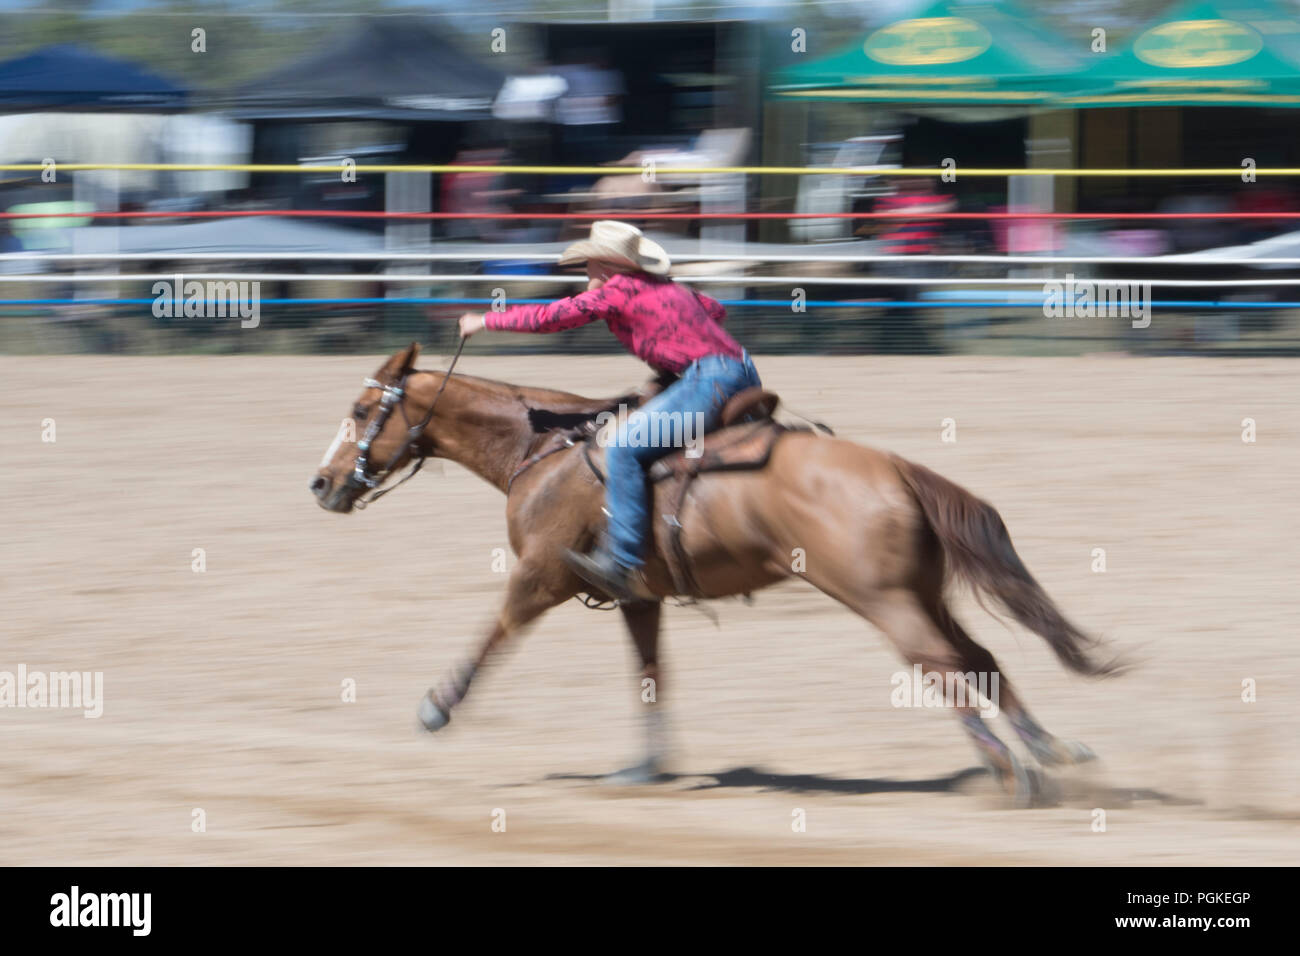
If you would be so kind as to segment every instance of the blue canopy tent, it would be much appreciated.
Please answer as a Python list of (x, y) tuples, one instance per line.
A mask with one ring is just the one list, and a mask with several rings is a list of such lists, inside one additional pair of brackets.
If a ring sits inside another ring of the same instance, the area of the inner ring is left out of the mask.
[(127, 111), (140, 110), (154, 112), (179, 110), (185, 106), (188, 91), (169, 80), (128, 61), (116, 59), (79, 46), (60, 45), (43, 48), (29, 54), (0, 63), (0, 111), (17, 112), (59, 109)]

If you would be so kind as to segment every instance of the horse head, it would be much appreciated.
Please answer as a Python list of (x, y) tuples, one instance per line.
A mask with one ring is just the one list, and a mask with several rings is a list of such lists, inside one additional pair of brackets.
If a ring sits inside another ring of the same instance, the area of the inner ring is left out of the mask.
[(364, 389), (343, 421), (309, 486), (321, 507), (332, 512), (347, 513), (364, 504), (363, 495), (378, 488), (392, 475), (413, 459), (422, 460), (423, 409), (417, 410), (407, 395), (407, 383), (420, 353), (419, 344), (413, 344), (390, 357), (371, 378), (363, 380)]

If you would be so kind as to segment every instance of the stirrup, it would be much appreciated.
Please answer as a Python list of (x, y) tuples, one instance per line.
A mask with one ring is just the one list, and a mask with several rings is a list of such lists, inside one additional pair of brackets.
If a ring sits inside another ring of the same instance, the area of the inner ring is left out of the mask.
[(564, 555), (565, 560), (569, 567), (582, 579), (618, 601), (629, 603), (641, 600), (633, 591), (632, 570), (624, 567), (606, 551), (602, 548), (597, 548), (590, 554), (584, 554), (566, 548)]

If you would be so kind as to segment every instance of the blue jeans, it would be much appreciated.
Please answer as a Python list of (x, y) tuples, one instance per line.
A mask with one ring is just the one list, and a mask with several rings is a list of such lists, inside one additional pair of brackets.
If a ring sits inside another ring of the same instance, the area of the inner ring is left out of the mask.
[(614, 558), (627, 568), (641, 567), (648, 532), (649, 506), (646, 471), (651, 463), (686, 444), (689, 454), (693, 445), (720, 423), (721, 411), (727, 401), (742, 390), (762, 384), (747, 352), (739, 359), (718, 355), (701, 358), (686, 368), (676, 382), (628, 415), (605, 449), (606, 477), (607, 543)]

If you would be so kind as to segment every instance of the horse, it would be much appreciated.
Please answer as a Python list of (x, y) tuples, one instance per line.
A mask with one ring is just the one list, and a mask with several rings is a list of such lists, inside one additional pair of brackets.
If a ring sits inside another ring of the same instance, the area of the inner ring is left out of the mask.
[[(656, 703), (663, 693), (658, 642), (663, 601), (683, 594), (680, 565), (689, 563), (695, 596), (708, 599), (743, 595), (798, 576), (882, 630), (907, 663), (927, 674), (955, 675), (944, 696), (987, 767), (1016, 805), (1032, 805), (1042, 782), (996, 734), (980, 712), (977, 678), (996, 680), (997, 705), (1035, 761), (1045, 768), (1095, 759), (1089, 747), (1051, 735), (1034, 719), (990, 653), (966, 632), (945, 603), (946, 584), (957, 579), (1045, 640), (1064, 667), (1080, 675), (1105, 676), (1121, 670), (1120, 662), (1096, 657), (1101, 644), (1067, 619), (1022, 562), (996, 509), (931, 470), (896, 455), (807, 430), (789, 430), (774, 439), (762, 467), (700, 472), (673, 511), (668, 483), (653, 484), (655, 529), (643, 573), (644, 599), (618, 605)], [(362, 437), (348, 442), (342, 428), (309, 486), (323, 509), (345, 514), (394, 489), (384, 483), (409, 465), (409, 478), (429, 456), (456, 461), (505, 494), (510, 546), (517, 557), (497, 619), (475, 653), (431, 688), (418, 705), (419, 720), (429, 732), (445, 727), (475, 678), (502, 646), (548, 610), (574, 597), (600, 599), (561, 559), (565, 548), (585, 551), (604, 527), (598, 449), (560, 429), (598, 416), (630, 397), (610, 401), (415, 367), (421, 349), (416, 343), (390, 357), (364, 385), (347, 422)], [(610, 778), (636, 784), (662, 777), (664, 729), (659, 706), (647, 707), (645, 759)], [(683, 514), (672, 545), (662, 516)]]

